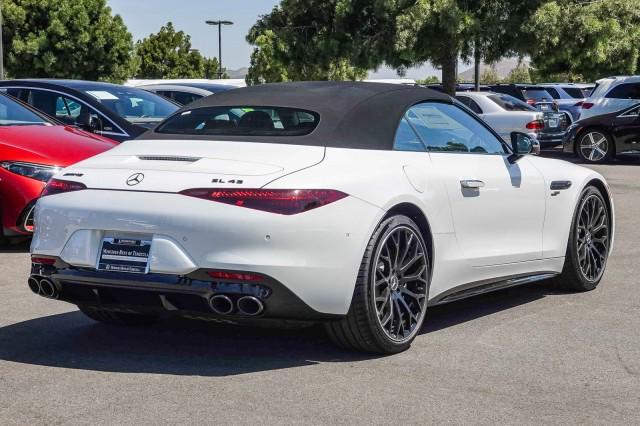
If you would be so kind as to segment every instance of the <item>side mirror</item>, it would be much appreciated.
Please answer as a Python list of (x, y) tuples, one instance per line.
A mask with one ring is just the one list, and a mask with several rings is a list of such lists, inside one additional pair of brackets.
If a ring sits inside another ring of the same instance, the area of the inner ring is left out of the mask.
[(81, 114), (78, 118), (77, 123), (78, 127), (86, 131), (90, 132), (95, 133), (102, 130), (102, 123), (100, 119), (90, 114)]
[(532, 154), (533, 155), (540, 155), (540, 144), (538, 140), (533, 136), (525, 133), (519, 132), (511, 132), (511, 145), (513, 153), (512, 157), (512, 163), (516, 161), (524, 155)]

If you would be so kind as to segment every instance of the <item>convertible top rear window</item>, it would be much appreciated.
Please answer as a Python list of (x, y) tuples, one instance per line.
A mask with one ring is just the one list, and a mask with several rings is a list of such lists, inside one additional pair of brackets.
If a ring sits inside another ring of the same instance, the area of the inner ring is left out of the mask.
[(284, 107), (247, 106), (215, 106), (188, 110), (169, 118), (155, 130), (156, 133), (171, 134), (202, 135), (247, 136), (302, 136), (311, 133), (319, 123), (319, 114), (311, 111)]

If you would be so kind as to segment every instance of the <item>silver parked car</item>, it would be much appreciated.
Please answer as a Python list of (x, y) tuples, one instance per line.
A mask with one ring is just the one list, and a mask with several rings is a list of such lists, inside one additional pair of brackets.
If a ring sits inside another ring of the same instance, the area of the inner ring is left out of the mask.
[(552, 111), (543, 112), (512, 96), (506, 94), (490, 92), (457, 92), (456, 99), (468, 107), (477, 114), (493, 128), (505, 141), (509, 141), (511, 132), (523, 132), (535, 136), (542, 146), (552, 147), (561, 144), (568, 125), (565, 114)]

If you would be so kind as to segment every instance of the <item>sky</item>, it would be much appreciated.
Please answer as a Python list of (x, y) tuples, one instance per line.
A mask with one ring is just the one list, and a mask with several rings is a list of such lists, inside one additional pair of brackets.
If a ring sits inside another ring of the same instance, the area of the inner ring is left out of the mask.
[[(176, 29), (184, 31), (191, 36), (192, 46), (208, 57), (218, 55), (217, 28), (205, 24), (205, 20), (231, 20), (235, 25), (223, 27), (222, 42), (222, 56), (223, 66), (229, 69), (236, 69), (249, 66), (250, 56), (252, 48), (245, 40), (246, 34), (259, 17), (270, 12), (279, 0), (113, 0), (107, 0), (114, 13), (120, 14), (136, 41), (158, 31), (162, 26), (171, 21)], [(440, 76), (440, 72), (429, 65), (411, 70), (406, 74), (408, 78), (424, 78), (430, 75)], [(392, 78), (396, 76), (394, 71), (383, 67), (376, 73), (370, 74), (371, 78)]]

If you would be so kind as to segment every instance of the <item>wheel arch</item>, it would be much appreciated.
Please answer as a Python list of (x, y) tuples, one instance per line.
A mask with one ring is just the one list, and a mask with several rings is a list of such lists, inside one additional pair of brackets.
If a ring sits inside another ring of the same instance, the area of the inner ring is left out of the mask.
[(427, 250), (429, 251), (429, 262), (430, 274), (433, 274), (435, 251), (434, 241), (430, 224), (423, 210), (413, 203), (407, 202), (402, 202), (391, 207), (387, 212), (381, 222), (394, 215), (403, 215), (408, 217), (414, 221), (420, 230), (427, 246)]
[(602, 179), (596, 178), (591, 178), (584, 186), (583, 190), (590, 186), (595, 187), (602, 195), (607, 206), (609, 221), (611, 225), (612, 231), (612, 237), (610, 247), (610, 252), (612, 249), (614, 244), (615, 234), (615, 214), (613, 200), (611, 194), (610, 189), (606, 183)]

